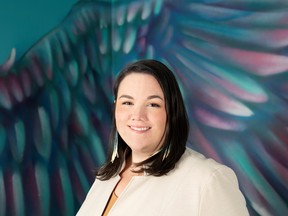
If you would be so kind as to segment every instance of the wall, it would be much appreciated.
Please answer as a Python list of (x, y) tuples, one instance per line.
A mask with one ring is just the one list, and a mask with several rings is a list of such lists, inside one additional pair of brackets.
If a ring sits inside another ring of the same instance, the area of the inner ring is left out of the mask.
[[(91, 0), (83, 0), (73, 7), (69, 17), (59, 13), (58, 22), (66, 18), (56, 30), (47, 35), (41, 26), (42, 33), (36, 33), (25, 39), (27, 33), (34, 31), (37, 27), (21, 27), (22, 31), (14, 34), (12, 45), (23, 52), (45, 33), (45, 37), (36, 44), (12, 67), (0, 74), (0, 215), (75, 215), (94, 179), (93, 169), (103, 163), (105, 159), (110, 128), (113, 102), (112, 85), (116, 74), (126, 63), (143, 58), (153, 58), (163, 61), (174, 71), (182, 90), (191, 127), (188, 146), (232, 168), (238, 176), (240, 187), (245, 197), (251, 215), (288, 215), (287, 202), (288, 198), (287, 177), (287, 131), (288, 59), (287, 55), (288, 15), (288, 4), (284, 1), (252, 1), (243, 0), (233, 1), (221, 0), (213, 1), (129, 0), (125, 1)], [(32, 3), (37, 5), (38, 25), (45, 21), (42, 4)], [(57, 19), (47, 27), (46, 32), (56, 25)], [(24, 19), (25, 13), (21, 12), (18, 21)], [(1, 39), (2, 44), (8, 43), (5, 39)], [(62, 6), (68, 12), (70, 8)]]
[(46, 33), (58, 25), (67, 14), (71, 7), (78, 0), (63, 0), (59, 1), (55, 0), (32, 0), (28, 1), (14, 0), (2, 0), (0, 3), (0, 26), (1, 30), (0, 39), (0, 64), (4, 62), (10, 54), (12, 48), (16, 48), (17, 55), (16, 56), (17, 59), (23, 55), (31, 46), (31, 45)]

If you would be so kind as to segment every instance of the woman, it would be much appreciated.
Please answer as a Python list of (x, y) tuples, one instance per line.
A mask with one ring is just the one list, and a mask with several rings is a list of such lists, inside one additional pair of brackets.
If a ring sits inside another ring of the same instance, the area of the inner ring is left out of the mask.
[(155, 60), (141, 60), (127, 66), (120, 72), (114, 87), (115, 107), (110, 145), (113, 147), (108, 155), (107, 161), (97, 172), (95, 181), (77, 215), (82, 216), (98, 215), (121, 216), (195, 216), (243, 216), (248, 215), (244, 197), (239, 190), (237, 179), (233, 171), (227, 167), (218, 163), (211, 159), (207, 159), (202, 155), (186, 147), (186, 142), (188, 137), (189, 127), (186, 111), (178, 84), (172, 72), (163, 64)]

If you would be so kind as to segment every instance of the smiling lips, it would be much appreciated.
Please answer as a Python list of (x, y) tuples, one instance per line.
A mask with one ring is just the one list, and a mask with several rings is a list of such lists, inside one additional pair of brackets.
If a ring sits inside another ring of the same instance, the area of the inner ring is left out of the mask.
[(149, 127), (142, 127), (128, 126), (133, 130), (139, 132), (144, 132), (149, 130), (151, 128)]

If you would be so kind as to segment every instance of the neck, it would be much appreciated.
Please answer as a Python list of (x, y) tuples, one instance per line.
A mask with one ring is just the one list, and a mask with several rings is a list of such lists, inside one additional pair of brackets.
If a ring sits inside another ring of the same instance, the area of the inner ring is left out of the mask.
[(132, 151), (131, 155), (132, 159), (132, 162), (133, 164), (142, 162), (159, 153), (162, 149), (160, 149), (158, 150), (153, 153), (149, 155), (145, 154), (138, 154)]
[(134, 165), (136, 164), (132, 162), (132, 156), (129, 156), (126, 160), (125, 168), (124, 169), (121, 174), (121, 177), (126, 176), (136, 176), (143, 175), (143, 173), (142, 172), (138, 173), (140, 172), (134, 172), (140, 169)]

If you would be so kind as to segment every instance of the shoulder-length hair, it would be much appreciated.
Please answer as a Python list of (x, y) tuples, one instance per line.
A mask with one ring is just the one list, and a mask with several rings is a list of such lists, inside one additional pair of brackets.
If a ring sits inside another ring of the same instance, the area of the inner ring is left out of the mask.
[[(126, 66), (119, 74), (114, 85), (114, 91), (115, 101), (117, 97), (119, 85), (126, 76), (132, 73), (143, 73), (151, 75), (157, 80), (164, 94), (167, 119), (161, 151), (142, 162), (135, 164), (140, 168), (140, 172), (144, 172), (149, 175), (157, 176), (161, 176), (166, 174), (173, 169), (185, 150), (189, 131), (189, 123), (185, 107), (179, 86), (175, 77), (171, 70), (164, 64), (156, 60), (140, 60)], [(107, 180), (116, 175), (120, 172), (125, 161), (125, 157), (131, 150), (121, 137), (122, 136), (118, 135), (118, 155), (113, 162), (111, 160), (114, 142), (117, 131), (115, 120), (115, 102), (114, 107), (112, 127), (110, 138), (108, 154), (106, 163), (96, 171), (97, 178), (101, 180)]]

